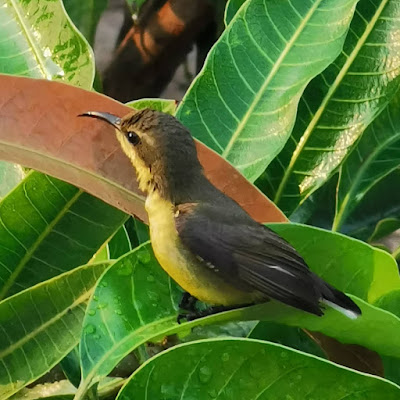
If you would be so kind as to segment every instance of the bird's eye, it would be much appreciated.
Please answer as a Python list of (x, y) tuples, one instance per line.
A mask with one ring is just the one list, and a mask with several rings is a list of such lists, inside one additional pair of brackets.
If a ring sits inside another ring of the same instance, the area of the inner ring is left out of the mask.
[(140, 137), (134, 132), (131, 131), (127, 133), (127, 138), (129, 142), (133, 145), (137, 145), (140, 141)]

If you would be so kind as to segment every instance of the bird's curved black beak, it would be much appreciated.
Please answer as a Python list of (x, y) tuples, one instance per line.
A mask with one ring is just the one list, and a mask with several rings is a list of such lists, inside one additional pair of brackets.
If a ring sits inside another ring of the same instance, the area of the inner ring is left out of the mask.
[(100, 119), (115, 127), (116, 129), (120, 130), (121, 128), (121, 118), (118, 117), (112, 114), (105, 112), (90, 111), (77, 115), (80, 117), (89, 117), (93, 118)]

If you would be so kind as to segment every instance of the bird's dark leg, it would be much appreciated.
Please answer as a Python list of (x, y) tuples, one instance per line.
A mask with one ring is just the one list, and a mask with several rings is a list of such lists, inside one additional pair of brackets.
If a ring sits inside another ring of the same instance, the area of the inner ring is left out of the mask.
[(191, 293), (185, 292), (183, 295), (181, 300), (179, 304), (179, 308), (186, 311), (192, 312), (196, 312), (196, 305), (197, 299), (193, 296), (189, 294)]
[(197, 311), (195, 310), (191, 312), (184, 314), (179, 314), (176, 322), (180, 323), (182, 319), (186, 319), (188, 322), (200, 318), (215, 314), (226, 311), (228, 311), (252, 305), (253, 304), (242, 304), (244, 305), (226, 306), (218, 306), (210, 307), (206, 309), (201, 311)]

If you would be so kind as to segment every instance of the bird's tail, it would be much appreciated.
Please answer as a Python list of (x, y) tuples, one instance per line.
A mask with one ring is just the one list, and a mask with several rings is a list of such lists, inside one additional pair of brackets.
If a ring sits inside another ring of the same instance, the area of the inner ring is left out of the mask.
[(323, 282), (324, 286), (322, 293), (322, 303), (323, 303), (335, 309), (344, 315), (351, 319), (355, 319), (361, 315), (361, 311), (359, 307), (346, 295), (325, 282)]

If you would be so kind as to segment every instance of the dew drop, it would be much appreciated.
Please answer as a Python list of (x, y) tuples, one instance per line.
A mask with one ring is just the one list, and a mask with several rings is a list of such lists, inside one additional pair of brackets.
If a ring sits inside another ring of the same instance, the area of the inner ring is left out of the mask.
[(132, 274), (133, 268), (133, 267), (131, 263), (124, 263), (118, 268), (117, 273), (118, 275), (123, 276), (128, 276)]
[(281, 352), (280, 356), (282, 357), (280, 358), (284, 358), (284, 359), (288, 357), (288, 356), (287, 352)]
[(94, 301), (98, 301), (98, 296), (94, 295), (93, 298)]
[(105, 309), (108, 305), (108, 303), (104, 303), (106, 302), (102, 303), (99, 303), (98, 307), (96, 308), (101, 309)]
[(154, 276), (152, 275), (148, 275), (147, 277), (147, 281), (150, 282), (154, 282), (155, 280)]
[(214, 398), (218, 397), (216, 396), (218, 395), (216, 390), (214, 389), (210, 390), (209, 389), (208, 393), (210, 397), (214, 399)]
[(122, 311), (120, 309), (116, 309), (118, 310), (115, 310), (115, 313), (118, 315), (122, 315)]
[(96, 329), (94, 325), (90, 324), (86, 325), (84, 329), (85, 333), (90, 334), (94, 334), (96, 331)]
[(199, 369), (199, 378), (200, 382), (205, 383), (209, 382), (211, 378), (212, 374), (211, 370), (208, 366), (204, 366)]
[(139, 252), (138, 252), (137, 256), (140, 262), (144, 264), (148, 264), (151, 260), (150, 252), (143, 250)]
[(99, 283), (100, 288), (101, 287), (107, 287), (108, 286), (108, 282), (103, 280)]
[(92, 309), (88, 311), (88, 315), (93, 316), (96, 314), (96, 310)]
[(160, 298), (159, 294), (157, 292), (149, 291), (148, 294), (149, 298), (154, 301), (158, 301)]
[(223, 353), (221, 359), (223, 359), (221, 360), (225, 362), (229, 361), (230, 358), (229, 353)]

